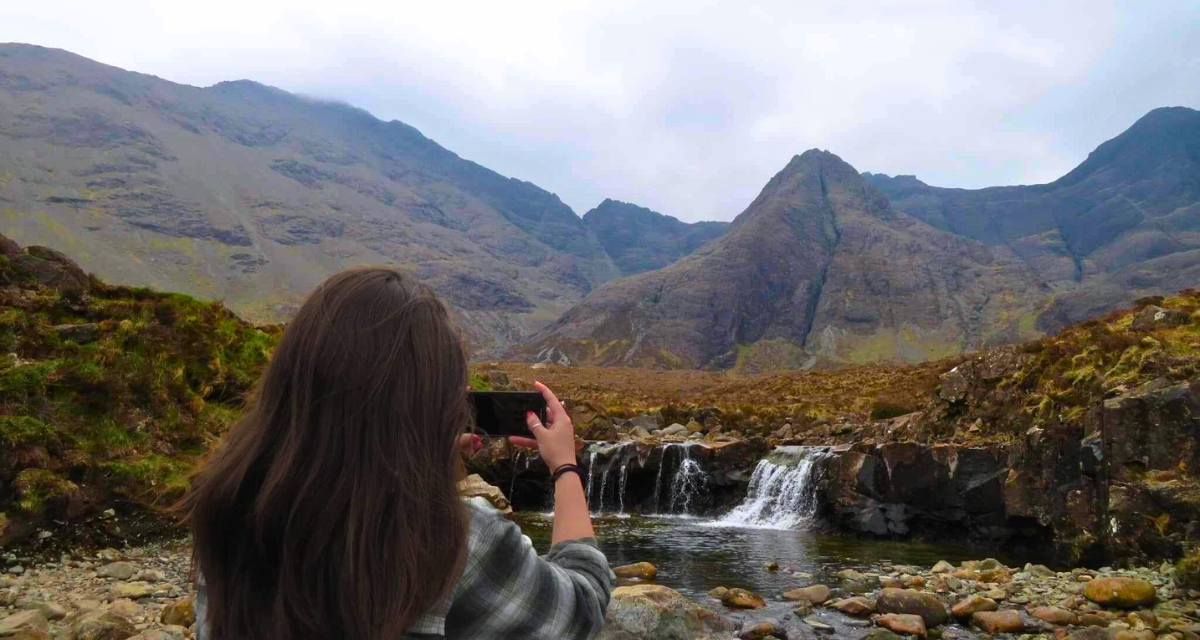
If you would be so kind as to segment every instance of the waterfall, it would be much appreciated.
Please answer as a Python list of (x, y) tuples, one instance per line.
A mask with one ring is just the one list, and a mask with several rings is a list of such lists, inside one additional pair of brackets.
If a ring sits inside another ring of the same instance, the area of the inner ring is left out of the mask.
[[(607, 508), (611, 513), (613, 501), (619, 505), (620, 512), (624, 512), (624, 494), (627, 480), (628, 464), (627, 448), (634, 445), (630, 442), (613, 443), (609, 442), (588, 443), (588, 456), (587, 460), (588, 474), (586, 491), (590, 511), (594, 514), (603, 514)], [(615, 469), (618, 474), (610, 481)], [(614, 500), (611, 493), (617, 493)], [(597, 470), (597, 464), (603, 468)]]
[(518, 473), (518, 459), (525, 453), (524, 450), (517, 450), (513, 457), (512, 463), (513, 469), (510, 484), (510, 490), (507, 495), (507, 499), (511, 505), (513, 503), (515, 494), (515, 485)]
[(622, 456), (619, 473), (619, 484), (618, 488), (619, 506), (619, 514), (625, 514), (625, 508), (624, 497), (626, 489), (628, 464), (628, 457), (623, 455)]
[(595, 461), (597, 453), (594, 449), (589, 451), (588, 464), (588, 477), (587, 482), (586, 497), (589, 508), (593, 503), (593, 497), (595, 481)]
[[(691, 448), (695, 443), (668, 443), (663, 445), (656, 481), (653, 501), (655, 513), (678, 513), (689, 516), (695, 499), (701, 492), (705, 483), (705, 475), (698, 462), (691, 458)], [(662, 491), (664, 470), (668, 463), (669, 454), (673, 448), (680, 449), (678, 465), (669, 482), (668, 493), (666, 497), (666, 509), (663, 508)]]
[(825, 456), (826, 450), (822, 448), (796, 447), (779, 447), (757, 465), (751, 478), (747, 495), (743, 503), (718, 520), (716, 524), (779, 529), (792, 529), (811, 520), (815, 516), (818, 505), (816, 500), (818, 473), (822, 467), (818, 464)]

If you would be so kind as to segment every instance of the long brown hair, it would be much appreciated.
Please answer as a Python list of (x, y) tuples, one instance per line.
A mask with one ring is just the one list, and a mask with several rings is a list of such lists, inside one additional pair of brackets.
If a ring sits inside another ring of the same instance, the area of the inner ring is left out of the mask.
[(180, 506), (190, 521), (194, 539), (193, 563), (207, 584), (209, 632), (214, 640), (306, 640), (311, 639), (392, 640), (405, 634), (417, 617), (446, 598), (458, 575), (466, 552), (467, 516), (456, 491), (457, 436), (469, 425), (467, 354), (445, 308), (429, 288), (397, 270), (359, 267), (332, 276), (312, 293), (282, 337), (245, 416), (235, 424)]

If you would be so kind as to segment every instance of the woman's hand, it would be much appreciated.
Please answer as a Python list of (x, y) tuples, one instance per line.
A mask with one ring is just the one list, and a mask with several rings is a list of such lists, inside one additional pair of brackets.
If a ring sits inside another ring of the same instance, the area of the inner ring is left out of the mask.
[(568, 414), (552, 391), (540, 382), (536, 382), (535, 387), (545, 398), (547, 406), (547, 425), (542, 425), (534, 412), (527, 413), (526, 420), (534, 439), (510, 435), (509, 440), (514, 445), (538, 449), (543, 460), (551, 472), (565, 464), (576, 464), (576, 455), (573, 425)]

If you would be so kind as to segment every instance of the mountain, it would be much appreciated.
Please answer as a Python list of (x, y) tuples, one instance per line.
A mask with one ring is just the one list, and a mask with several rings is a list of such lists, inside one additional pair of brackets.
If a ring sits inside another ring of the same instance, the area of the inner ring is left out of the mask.
[(603, 285), (517, 353), (541, 360), (593, 364), (757, 369), (931, 359), (981, 347), (1036, 337), (1035, 318), (1048, 292), (1029, 267), (1007, 245), (994, 246), (941, 229), (895, 209), (883, 193), (867, 185), (856, 170), (832, 153), (813, 149), (792, 159), (734, 222), (727, 233), (672, 265)]
[(1049, 184), (968, 190), (931, 187), (911, 176), (866, 175), (868, 183), (889, 195), (894, 208), (939, 228), (992, 246), (1008, 246), (1053, 293), (1049, 309), (1039, 316), (1038, 326), (1047, 332), (1111, 309), (1142, 296), (1176, 291), (1200, 282), (1200, 112), (1182, 107), (1154, 109), (1117, 137), (1100, 145), (1084, 162), (1063, 177)]
[(72, 255), (85, 268), (110, 281), (143, 285), (224, 301), (248, 317), (261, 320), (285, 319), (314, 285), (331, 272), (352, 264), (386, 262), (412, 271), (431, 284), (454, 305), (479, 349), (506, 345), (557, 317), (597, 285), (620, 274), (594, 235), (560, 198), (530, 183), (505, 177), (455, 155), (400, 121), (385, 122), (348, 105), (308, 99), (250, 81), (224, 82), (205, 89), (182, 85), (100, 64), (66, 52), (27, 45), (0, 44), (0, 231), (25, 244), (45, 244)]
[(695, 251), (709, 241), (722, 235), (729, 227), (728, 222), (707, 222), (685, 223), (675, 218), (629, 203), (607, 199), (583, 216), (584, 225), (592, 232), (623, 275), (630, 275), (661, 268)]

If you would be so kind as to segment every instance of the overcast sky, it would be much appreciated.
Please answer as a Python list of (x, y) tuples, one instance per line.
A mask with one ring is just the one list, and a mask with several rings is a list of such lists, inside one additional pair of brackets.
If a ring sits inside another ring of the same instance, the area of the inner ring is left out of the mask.
[(763, 3), (680, 0), (640, 3), (622, 0), (527, 2), (216, 0), (196, 2), (61, 0), (42, 2), (0, 1), (0, 39), (58, 47), (113, 65), (199, 86), (243, 78), (364, 107), (381, 118), (402, 120), (465, 158), (555, 192), (581, 215), (607, 197), (629, 201), (687, 220), (733, 219), (792, 155), (814, 147), (832, 150), (861, 171), (912, 174), (933, 185), (963, 187), (1045, 182), (1057, 178), (1155, 106), (1200, 106), (1200, 2), (1165, 0), (1131, 2), (1019, 0), (989, 3), (924, 0), (877, 2), (781, 0)]

